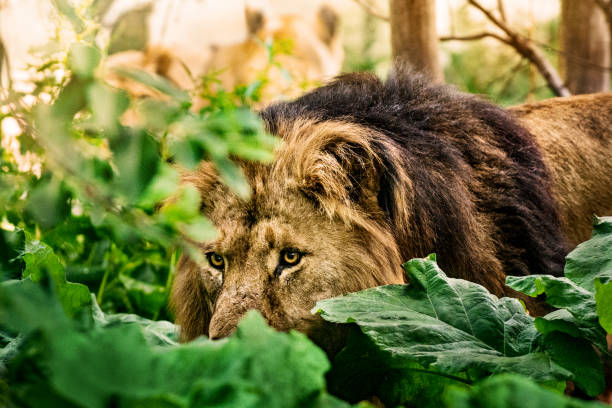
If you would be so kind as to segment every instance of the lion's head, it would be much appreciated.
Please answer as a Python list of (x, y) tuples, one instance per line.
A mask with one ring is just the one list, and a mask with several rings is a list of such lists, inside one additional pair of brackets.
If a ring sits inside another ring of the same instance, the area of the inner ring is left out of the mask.
[[(284, 139), (276, 154), (278, 159), (272, 164), (242, 163), (242, 168), (252, 188), (250, 199), (242, 199), (221, 183), (212, 165), (204, 162), (196, 172), (185, 174), (184, 180), (194, 184), (202, 193), (204, 213), (213, 221), (219, 232), (218, 239), (199, 245), (205, 260), (200, 266), (188, 259), (182, 260), (173, 293), (177, 323), (181, 325), (183, 338), (189, 339), (205, 333), (214, 338), (229, 335), (247, 310), (258, 309), (273, 327), (282, 330), (297, 329), (319, 339), (323, 321), (309, 312), (316, 301), (378, 285), (403, 282), (402, 259), (379, 202), (380, 194), (378, 171), (382, 171), (387, 160), (392, 160), (393, 148), (388, 148), (389, 157), (381, 157), (371, 148), (374, 143), (384, 143), (384, 138), (376, 132), (358, 125), (339, 121), (317, 123), (313, 120), (299, 120), (282, 124), (274, 131)], [(400, 195), (394, 201), (405, 203), (406, 199)], [(330, 343), (328, 331), (324, 343)]]

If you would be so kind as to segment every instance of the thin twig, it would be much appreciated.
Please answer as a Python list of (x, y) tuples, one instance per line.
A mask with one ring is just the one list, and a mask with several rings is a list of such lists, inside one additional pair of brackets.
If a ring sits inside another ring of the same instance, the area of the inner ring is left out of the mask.
[(390, 21), (390, 17), (383, 14), (378, 10), (370, 3), (366, 0), (354, 0), (357, 4), (361, 6), (367, 13), (375, 17), (388, 22)]
[(509, 40), (495, 33), (489, 32), (482, 32), (478, 33), (469, 35), (458, 36), (458, 35), (443, 36), (438, 39), (441, 41), (471, 41), (478, 40), (489, 37), (490, 38), (494, 38), (501, 42), (505, 43), (510, 45)]
[(491, 22), (506, 33), (511, 38), (517, 34), (514, 30), (513, 30), (503, 21), (499, 19), (490, 11), (483, 6), (476, 0), (468, 0), (468, 3), (481, 11), (487, 18)]

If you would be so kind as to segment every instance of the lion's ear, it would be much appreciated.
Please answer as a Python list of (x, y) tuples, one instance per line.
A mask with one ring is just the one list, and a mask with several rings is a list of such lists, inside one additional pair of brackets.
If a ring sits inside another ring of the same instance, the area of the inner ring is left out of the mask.
[(276, 169), (286, 172), (286, 176), (295, 181), (302, 192), (316, 200), (330, 216), (339, 212), (355, 211), (375, 213), (379, 210), (378, 202), (379, 182), (384, 163), (380, 156), (376, 147), (376, 135), (374, 131), (352, 123), (337, 121), (328, 121), (322, 122), (305, 121), (291, 123), (288, 128), (278, 129), (286, 142), (275, 163)]
[(330, 48), (335, 39), (339, 37), (339, 33), (340, 19), (336, 11), (324, 3), (319, 9), (317, 13), (317, 30), (319, 38)]
[(247, 6), (245, 8), (245, 17), (249, 36), (255, 36), (259, 33), (265, 28), (266, 22), (266, 18), (263, 11), (260, 9)]

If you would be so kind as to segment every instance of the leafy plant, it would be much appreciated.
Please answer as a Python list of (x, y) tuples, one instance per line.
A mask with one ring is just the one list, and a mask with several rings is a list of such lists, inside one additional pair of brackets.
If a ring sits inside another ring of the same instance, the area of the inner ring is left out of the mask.
[[(537, 275), (507, 278), (508, 286), (532, 296), (546, 293), (546, 301), (558, 309), (545, 316), (534, 318), (527, 314), (518, 300), (507, 298), (498, 299), (480, 285), (462, 280), (449, 278), (438, 268), (434, 255), (424, 259), (413, 259), (404, 265), (411, 284), (384, 286), (318, 302), (313, 311), (330, 322), (357, 325), (360, 330), (351, 332), (347, 346), (337, 357), (330, 378), (333, 391), (347, 399), (363, 397), (363, 393), (384, 393), (386, 404), (422, 403), (418, 398), (436, 388), (437, 396), (429, 396), (427, 403), (441, 403), (441, 392), (452, 384), (475, 384), (480, 380), (504, 373), (520, 374), (548, 387), (563, 389), (565, 380), (573, 380), (587, 395), (596, 396), (604, 390), (605, 382), (601, 354), (607, 359), (607, 346), (603, 327), (609, 317), (609, 301), (606, 293), (612, 273), (609, 266), (612, 259), (612, 218), (596, 219), (593, 238), (577, 247), (568, 257), (565, 278)], [(366, 384), (358, 379), (372, 372), (377, 373), (373, 380), (369, 376)], [(356, 358), (363, 360), (357, 364), (349, 360)], [(601, 291), (597, 297), (595, 288)]]
[(324, 353), (299, 332), (279, 333), (267, 326), (261, 316), (253, 311), (244, 318), (233, 337), (226, 341), (211, 341), (204, 339), (178, 346), (168, 336), (169, 323), (153, 322), (134, 316), (101, 316), (98, 309), (95, 322), (88, 317), (79, 322), (69, 320), (54, 296), (52, 285), (47, 291), (27, 280), (6, 282), (0, 286), (0, 324), (4, 329), (20, 333), (20, 355), (8, 361), (4, 378), (9, 382), (8, 399), (13, 406), (33, 407), (54, 405), (64, 406), (104, 407), (109, 405), (126, 406), (201, 407), (238, 406), (244, 407), (267, 406), (271, 407), (332, 406), (346, 406), (324, 392), (325, 384), (324, 374), (330, 366)]

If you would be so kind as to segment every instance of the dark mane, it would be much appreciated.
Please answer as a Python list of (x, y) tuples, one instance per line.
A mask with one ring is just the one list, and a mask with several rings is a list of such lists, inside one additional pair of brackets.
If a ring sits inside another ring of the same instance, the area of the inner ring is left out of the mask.
[[(404, 257), (423, 256), (436, 251), (441, 266), (455, 276), (471, 279), (469, 269), (479, 269), (467, 254), (477, 252), (476, 238), (472, 238), (475, 218), (481, 225), (477, 229), (492, 237), (491, 243), (506, 275), (545, 274), (561, 275), (567, 250), (561, 229), (557, 205), (553, 198), (550, 177), (533, 137), (504, 110), (479, 98), (459, 92), (448, 86), (431, 84), (422, 77), (398, 68), (384, 82), (371, 74), (348, 74), (293, 101), (275, 104), (260, 113), (272, 134), (282, 123), (304, 117), (321, 122), (335, 120), (355, 123), (380, 132), (401, 148), (404, 160), (401, 164), (413, 182), (413, 205), (410, 225), (399, 225), (395, 222), (398, 217), (392, 203), (393, 189), (403, 188), (396, 174), (398, 164), (392, 160), (385, 161), (385, 174), (381, 177), (378, 203), (387, 213), (388, 220)], [(382, 146), (373, 146), (384, 159), (385, 152)], [(479, 215), (473, 219), (463, 214), (475, 212)]]

